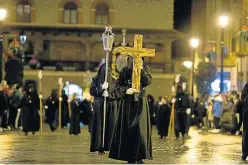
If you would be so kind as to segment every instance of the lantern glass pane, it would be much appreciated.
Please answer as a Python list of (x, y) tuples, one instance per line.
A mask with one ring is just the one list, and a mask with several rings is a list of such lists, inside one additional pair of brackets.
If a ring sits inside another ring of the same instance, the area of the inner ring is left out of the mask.
[(105, 51), (107, 48), (108, 40), (106, 35), (103, 35), (102, 40), (103, 38), (103, 45)]

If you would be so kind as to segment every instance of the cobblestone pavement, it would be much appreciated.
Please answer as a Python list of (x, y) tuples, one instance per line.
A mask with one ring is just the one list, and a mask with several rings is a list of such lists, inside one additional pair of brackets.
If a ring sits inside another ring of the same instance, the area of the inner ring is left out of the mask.
[[(46, 125), (45, 130), (42, 134), (38, 133), (34, 135), (30, 134), (26, 137), (24, 136), (22, 132), (12, 132), (0, 135), (0, 163), (12, 163), (21, 164), (26, 163), (30, 164), (39, 163), (63, 163), (70, 164), (74, 163), (81, 164), (85, 163), (92, 164), (100, 164), (127, 163), (120, 161), (116, 161), (108, 158), (108, 153), (105, 155), (97, 155), (97, 153), (90, 153), (89, 150), (90, 137), (88, 131), (87, 126), (83, 127), (82, 132), (80, 136), (69, 136), (68, 129), (64, 129), (60, 132), (58, 131), (53, 133), (48, 131), (48, 127)], [(241, 164), (248, 163), (240, 161), (241, 151), (241, 136), (235, 136), (215, 134), (201, 134), (197, 131), (193, 129), (190, 130), (190, 135), (192, 138), (188, 140), (161, 139), (160, 140), (156, 134), (156, 129), (153, 127), (153, 160), (149, 161), (145, 163), (166, 164), (196, 164), (200, 163), (215, 164)]]

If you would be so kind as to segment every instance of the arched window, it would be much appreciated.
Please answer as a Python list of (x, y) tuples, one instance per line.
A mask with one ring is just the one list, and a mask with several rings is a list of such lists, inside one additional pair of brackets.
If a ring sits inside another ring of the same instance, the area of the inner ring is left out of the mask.
[(19, 22), (31, 22), (31, 6), (29, 2), (27, 1), (22, 1), (22, 2), (17, 4), (16, 13), (17, 17), (16, 15), (16, 21)]
[(69, 24), (76, 24), (77, 22), (77, 8), (76, 4), (72, 2), (69, 2), (65, 4), (64, 9), (64, 23)]
[(109, 24), (109, 8), (106, 4), (102, 3), (96, 6), (95, 21), (96, 24), (100, 24), (104, 25)]

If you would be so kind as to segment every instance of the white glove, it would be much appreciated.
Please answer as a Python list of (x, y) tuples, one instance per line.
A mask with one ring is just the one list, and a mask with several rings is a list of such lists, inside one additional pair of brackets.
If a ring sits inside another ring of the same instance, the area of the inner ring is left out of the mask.
[(62, 101), (62, 97), (59, 97), (59, 101), (61, 102)]
[(157, 103), (160, 105), (162, 105), (162, 102)]
[(126, 94), (131, 95), (136, 92), (137, 94), (138, 91), (136, 89), (130, 88), (126, 91)]
[(20, 107), (19, 109), (17, 109), (18, 112), (22, 112), (21, 111)]
[(108, 82), (104, 82), (102, 86), (102, 88), (103, 90), (108, 89)]
[(43, 107), (46, 109), (48, 109), (48, 106)]
[(189, 115), (191, 113), (191, 109), (189, 107), (186, 111), (187, 114)]
[(173, 102), (173, 105), (176, 101), (176, 99), (174, 97), (171, 101), (172, 104)]
[(108, 91), (104, 91), (103, 94), (104, 97), (108, 97), (109, 96)]
[(192, 115), (192, 118), (196, 117), (194, 116), (196, 115)]

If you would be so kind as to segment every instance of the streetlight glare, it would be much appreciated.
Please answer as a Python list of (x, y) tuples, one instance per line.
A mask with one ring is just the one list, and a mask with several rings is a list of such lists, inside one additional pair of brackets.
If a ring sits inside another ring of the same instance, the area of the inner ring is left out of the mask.
[(195, 38), (193, 38), (190, 40), (190, 44), (192, 48), (197, 48), (199, 45), (199, 40)]
[(6, 17), (7, 13), (6, 9), (0, 8), (0, 21), (3, 21)]
[(222, 15), (224, 16), (219, 16), (219, 23), (222, 28), (225, 28), (227, 26), (228, 22), (228, 16), (226, 16)]
[(183, 64), (184, 66), (190, 69), (191, 68), (192, 68), (193, 63), (191, 62), (193, 61), (184, 61)]

